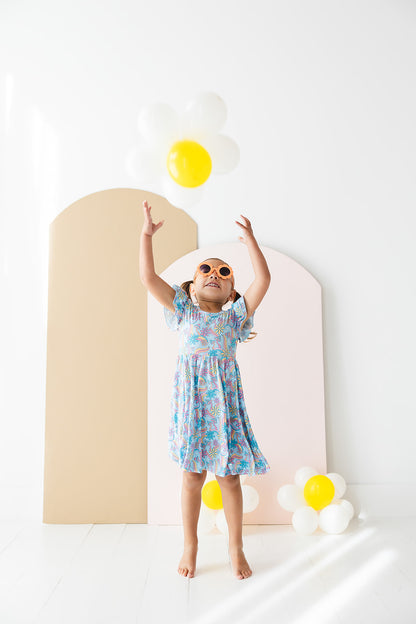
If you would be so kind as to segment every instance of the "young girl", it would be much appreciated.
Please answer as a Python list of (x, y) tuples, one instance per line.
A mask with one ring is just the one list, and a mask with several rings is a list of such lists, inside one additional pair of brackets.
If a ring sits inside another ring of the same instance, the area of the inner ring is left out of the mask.
[[(238, 579), (248, 578), (253, 573), (243, 553), (242, 528), (243, 515), (240, 474), (257, 475), (271, 470), (255, 439), (246, 410), (239, 368), (235, 356), (237, 343), (247, 339), (253, 326), (254, 313), (268, 289), (271, 278), (266, 261), (255, 239), (250, 222), (245, 216), (243, 224), (236, 221), (243, 231), (239, 239), (247, 245), (256, 277), (242, 297), (235, 289), (232, 267), (219, 258), (208, 258), (199, 263), (191, 280), (172, 287), (155, 273), (151, 238), (164, 222), (153, 224), (150, 213), (151, 207), (143, 201), (144, 219), (140, 244), (140, 277), (143, 284), (163, 306), (166, 323), (173, 330), (179, 330), (180, 346), (171, 401), (171, 417), (169, 431), (169, 455), (183, 470), (181, 499), (184, 533), (184, 551), (178, 567), (179, 575), (194, 577), (198, 544), (197, 529), (201, 503), (201, 490), (208, 471), (214, 473), (220, 486), (229, 535), (228, 549), (233, 572)], [(233, 304), (225, 310), (221, 309), (229, 301)]]

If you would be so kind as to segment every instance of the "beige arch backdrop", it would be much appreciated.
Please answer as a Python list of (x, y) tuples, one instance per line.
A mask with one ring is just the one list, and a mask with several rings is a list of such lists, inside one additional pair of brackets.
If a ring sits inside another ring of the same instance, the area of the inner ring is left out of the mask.
[(155, 222), (165, 218), (165, 224), (154, 238), (155, 268), (159, 274), (173, 262), (197, 247), (197, 225), (188, 215), (157, 194), (135, 189), (111, 189), (91, 194), (73, 203), (60, 213), (50, 225), (47, 346), (43, 523), (147, 523), (147, 292), (139, 279), (139, 243), (143, 220), (142, 200), (148, 199)]
[[(294, 482), (295, 471), (301, 466), (311, 465), (321, 473), (326, 473), (326, 462), (321, 287), (315, 278), (303, 267), (287, 256), (270, 248), (261, 246), (272, 275), (271, 286), (255, 314), (254, 330), (259, 333), (252, 341), (237, 344), (237, 355), (248, 413), (255, 437), (271, 468), (267, 474), (244, 478), (244, 484), (257, 488), (260, 498), (259, 507), (243, 516), (243, 524), (290, 524), (292, 514), (282, 509), (277, 501), (277, 491), (281, 485)], [(181, 524), (180, 492), (183, 472), (168, 455), (168, 433), (170, 414), (170, 398), (178, 348), (178, 334), (167, 327), (164, 319), (163, 306), (149, 293), (148, 300), (148, 479), (148, 524)], [(254, 278), (247, 247), (242, 242), (208, 246), (191, 251), (171, 264), (161, 275), (169, 284), (179, 284), (192, 278), (196, 264), (207, 257), (219, 257), (229, 262), (235, 272), (235, 287), (242, 296)]]

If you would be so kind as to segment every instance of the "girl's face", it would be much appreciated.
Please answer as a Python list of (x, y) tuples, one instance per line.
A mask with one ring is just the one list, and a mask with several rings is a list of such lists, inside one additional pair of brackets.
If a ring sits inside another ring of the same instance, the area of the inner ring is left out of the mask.
[[(215, 270), (209, 276), (201, 275), (196, 269), (194, 276), (193, 281), (190, 285), (190, 293), (195, 303), (195, 297), (198, 303), (202, 301), (217, 303), (223, 305), (229, 300), (233, 301), (235, 294), (233, 277), (226, 279), (220, 278)], [(215, 267), (226, 263), (219, 259), (211, 258), (201, 262), (207, 262)]]

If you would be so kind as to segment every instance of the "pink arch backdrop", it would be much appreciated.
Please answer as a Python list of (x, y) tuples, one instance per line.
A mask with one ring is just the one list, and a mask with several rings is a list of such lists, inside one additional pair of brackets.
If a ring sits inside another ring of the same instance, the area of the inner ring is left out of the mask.
[[(326, 472), (325, 426), (321, 286), (307, 270), (289, 257), (270, 248), (261, 246), (273, 277), (268, 292), (255, 313), (254, 330), (259, 333), (252, 341), (237, 344), (237, 355), (248, 414), (257, 441), (271, 468), (267, 474), (244, 478), (244, 485), (251, 485), (257, 489), (260, 498), (258, 508), (242, 516), (244, 524), (290, 524), (292, 514), (282, 509), (277, 501), (277, 491), (282, 484), (293, 483), (295, 471), (304, 464), (314, 466), (321, 474)], [(180, 501), (182, 470), (168, 455), (168, 435), (172, 384), (178, 350), (178, 334), (168, 329), (164, 320), (163, 306), (149, 293), (148, 303), (148, 524), (182, 524)], [(234, 268), (236, 289), (242, 296), (254, 278), (248, 250), (243, 243), (226, 243), (197, 249), (181, 257), (168, 267), (160, 276), (170, 284), (179, 283), (192, 278), (196, 264), (207, 257), (220, 257)]]

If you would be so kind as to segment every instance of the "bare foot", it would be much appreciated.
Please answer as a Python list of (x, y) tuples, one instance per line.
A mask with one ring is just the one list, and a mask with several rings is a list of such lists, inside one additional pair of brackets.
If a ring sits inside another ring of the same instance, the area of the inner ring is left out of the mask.
[(235, 548), (233, 549), (229, 549), (229, 553), (231, 562), (232, 569), (235, 576), (239, 579), (243, 579), (247, 578), (252, 575), (252, 571), (246, 559), (242, 548)]
[(196, 559), (198, 547), (198, 542), (197, 542), (184, 545), (184, 551), (181, 559), (178, 566), (178, 573), (183, 576), (190, 578), (194, 577), (195, 570), (196, 566)]

